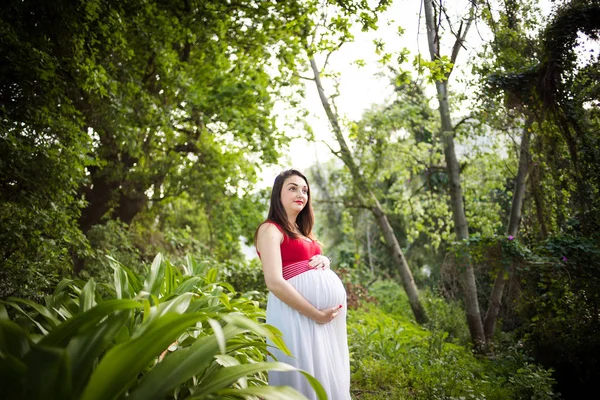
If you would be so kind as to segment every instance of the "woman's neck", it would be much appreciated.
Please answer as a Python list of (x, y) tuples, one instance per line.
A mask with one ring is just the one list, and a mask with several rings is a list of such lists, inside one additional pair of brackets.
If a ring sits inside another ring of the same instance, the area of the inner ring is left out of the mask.
[(295, 216), (288, 216), (288, 221), (291, 227), (297, 227), (297, 223), (296, 221), (297, 215), (293, 215)]
[(300, 230), (297, 223), (296, 217), (295, 216), (293, 217), (288, 217), (289, 226), (291, 227), (292, 231), (294, 231), (296, 233), (301, 234)]

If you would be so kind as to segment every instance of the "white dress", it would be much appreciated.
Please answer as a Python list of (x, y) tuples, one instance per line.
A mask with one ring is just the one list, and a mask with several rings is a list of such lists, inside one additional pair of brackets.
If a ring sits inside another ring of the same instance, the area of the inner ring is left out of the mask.
[[(278, 361), (282, 361), (307, 372), (319, 380), (331, 400), (343, 400), (350, 399), (350, 372), (346, 325), (346, 293), (343, 283), (331, 269), (325, 270), (309, 270), (291, 278), (287, 281), (313, 305), (318, 309), (323, 309), (343, 305), (337, 316), (330, 323), (320, 324), (301, 314), (284, 303), (270, 292), (268, 296), (266, 322), (276, 327), (282, 332), (284, 340), (294, 357), (287, 356), (271, 343), (271, 351)], [(291, 372), (269, 371), (269, 385), (291, 386), (312, 400), (317, 398), (314, 391), (305, 377), (299, 372)]]

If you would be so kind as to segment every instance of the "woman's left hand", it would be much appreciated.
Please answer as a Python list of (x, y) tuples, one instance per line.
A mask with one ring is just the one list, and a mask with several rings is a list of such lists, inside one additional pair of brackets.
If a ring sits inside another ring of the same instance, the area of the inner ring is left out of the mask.
[(315, 269), (326, 269), (330, 268), (330, 259), (323, 255), (319, 254), (314, 256), (309, 260), (309, 266)]

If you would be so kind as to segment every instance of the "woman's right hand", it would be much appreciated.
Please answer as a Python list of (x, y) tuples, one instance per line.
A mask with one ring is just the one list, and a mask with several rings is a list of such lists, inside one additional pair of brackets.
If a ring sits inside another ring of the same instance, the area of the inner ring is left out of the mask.
[(315, 318), (316, 323), (324, 324), (329, 322), (335, 318), (338, 315), (339, 311), (342, 307), (341, 303), (339, 306), (331, 307), (333, 308), (328, 308), (321, 310), (319, 310), (317, 318)]

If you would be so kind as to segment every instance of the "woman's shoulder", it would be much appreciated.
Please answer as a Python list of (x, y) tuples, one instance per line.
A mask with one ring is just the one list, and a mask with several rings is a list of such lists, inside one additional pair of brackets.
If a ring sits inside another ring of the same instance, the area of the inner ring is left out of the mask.
[(284, 232), (280, 225), (270, 220), (266, 220), (268, 221), (264, 221), (259, 227), (258, 230), (258, 234), (272, 233), (276, 233), (276, 232), (283, 235), (285, 233)]

